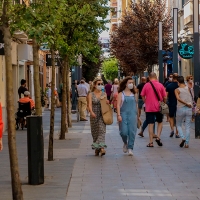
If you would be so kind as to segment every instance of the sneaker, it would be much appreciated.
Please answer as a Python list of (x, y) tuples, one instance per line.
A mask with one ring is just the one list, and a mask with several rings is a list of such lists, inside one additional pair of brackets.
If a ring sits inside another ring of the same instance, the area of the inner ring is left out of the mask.
[(173, 137), (174, 133), (174, 131), (173, 131), (170, 133), (170, 137)]
[(128, 149), (127, 148), (127, 144), (124, 144), (123, 148), (123, 152), (126, 153), (127, 153)]
[(133, 156), (133, 153), (131, 149), (128, 149), (128, 154), (129, 156)]
[(180, 136), (178, 135), (176, 135), (175, 138), (180, 138)]

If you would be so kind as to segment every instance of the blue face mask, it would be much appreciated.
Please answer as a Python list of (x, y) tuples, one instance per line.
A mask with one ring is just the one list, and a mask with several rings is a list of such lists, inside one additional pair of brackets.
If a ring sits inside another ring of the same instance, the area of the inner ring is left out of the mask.
[(104, 91), (104, 87), (103, 85), (101, 89), (102, 91), (103, 93)]

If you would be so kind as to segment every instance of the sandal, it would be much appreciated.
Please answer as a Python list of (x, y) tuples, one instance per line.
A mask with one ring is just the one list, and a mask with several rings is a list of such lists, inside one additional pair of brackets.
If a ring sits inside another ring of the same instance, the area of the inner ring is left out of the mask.
[(155, 140), (157, 142), (158, 146), (163, 146), (163, 145), (160, 138), (156, 137), (158, 138)]
[(99, 149), (95, 149), (95, 156), (99, 156), (100, 150)]
[(153, 145), (153, 141), (152, 143), (150, 143), (146, 146), (149, 147), (155, 147)]
[(144, 137), (143, 133), (141, 133), (137, 134), (141, 137)]
[(185, 148), (189, 148), (189, 145), (187, 144), (185, 144)]
[(104, 148), (101, 148), (99, 153), (101, 157), (106, 154), (106, 152)]
[(179, 146), (182, 148), (184, 145), (186, 140), (182, 140), (182, 141)]

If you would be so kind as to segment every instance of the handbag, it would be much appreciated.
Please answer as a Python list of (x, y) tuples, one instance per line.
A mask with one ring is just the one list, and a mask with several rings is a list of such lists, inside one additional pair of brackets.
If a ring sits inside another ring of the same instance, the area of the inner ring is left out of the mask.
[(165, 102), (161, 101), (160, 100), (159, 96), (152, 82), (150, 80), (149, 84), (150, 83), (155, 93), (160, 105), (160, 113), (163, 114), (168, 114), (169, 112), (169, 108), (167, 104)]
[(111, 107), (109, 103), (108, 105), (106, 101), (107, 101), (106, 95), (104, 95), (100, 97), (101, 108), (101, 112), (103, 117), (103, 120), (106, 125), (111, 125), (113, 122), (113, 112)]

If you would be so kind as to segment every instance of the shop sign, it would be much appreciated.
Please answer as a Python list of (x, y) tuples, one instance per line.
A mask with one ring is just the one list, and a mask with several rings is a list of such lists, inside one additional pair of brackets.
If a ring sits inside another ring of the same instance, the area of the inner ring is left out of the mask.
[(185, 59), (189, 59), (193, 58), (194, 52), (194, 48), (192, 43), (190, 42), (183, 42), (185, 43), (181, 43), (178, 48), (178, 52), (181, 58)]
[(4, 47), (3, 34), (1, 30), (0, 31), (0, 55), (5, 55), (4, 51)]
[[(59, 66), (60, 68), (62, 60), (60, 56), (59, 55), (55, 55), (55, 66)], [(52, 62), (51, 55), (52, 54), (46, 54), (46, 66), (52, 66), (51, 60)]]

